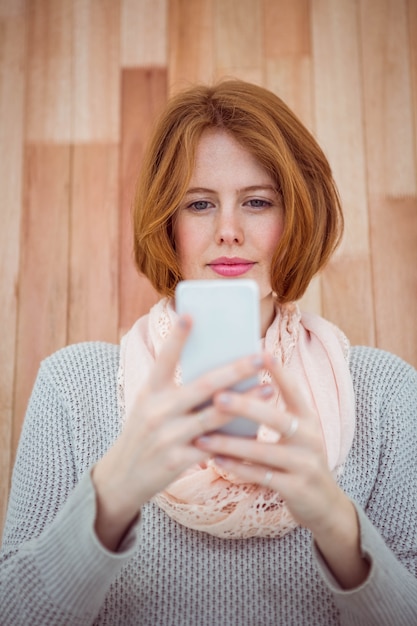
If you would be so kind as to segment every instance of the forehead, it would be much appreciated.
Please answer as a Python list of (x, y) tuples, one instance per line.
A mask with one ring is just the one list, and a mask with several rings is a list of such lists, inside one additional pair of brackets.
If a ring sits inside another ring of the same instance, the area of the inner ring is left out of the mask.
[(190, 183), (195, 184), (200, 178), (222, 179), (233, 177), (236, 181), (241, 181), (249, 176), (259, 182), (270, 184), (272, 180), (270, 176), (252, 153), (233, 137), (229, 132), (217, 129), (209, 129), (204, 131), (198, 142), (196, 149), (194, 166)]

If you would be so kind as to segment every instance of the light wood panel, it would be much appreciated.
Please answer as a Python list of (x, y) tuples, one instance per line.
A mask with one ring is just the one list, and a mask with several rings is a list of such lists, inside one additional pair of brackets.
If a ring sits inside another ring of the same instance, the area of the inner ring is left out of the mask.
[(26, 101), (25, 142), (37, 142), (70, 143), (72, 134), (71, 121), (72, 87), (73, 44), (72, 40), (74, 9), (72, 2), (55, 2), (55, 0), (28, 0), (26, 12), (27, 38), (27, 52), (24, 65), (27, 90)]
[(330, 159), (345, 207), (346, 232), (342, 247), (322, 275), (314, 280), (301, 304), (307, 308), (321, 313), (342, 327), (354, 343), (365, 343), (392, 350), (417, 366), (417, 172), (417, 2), (411, 0), (62, 0), (0, 0), (0, 186), (2, 190), (0, 246), (0, 353), (2, 358), (0, 388), (0, 523), (4, 511), (11, 464), (25, 410), (40, 360), (67, 343), (95, 339), (115, 341), (158, 297), (145, 279), (137, 276), (133, 265), (131, 223), (133, 190), (153, 121), (169, 95), (196, 81), (210, 82), (226, 75), (251, 80), (270, 88), (284, 99), (319, 140)]
[(214, 27), (216, 64), (220, 73), (227, 75), (229, 71), (233, 74), (235, 70), (262, 71), (262, 43), (261, 12), (262, 4), (255, 0), (214, 0)]
[(309, 0), (295, 0), (293, 3), (286, 0), (266, 0), (263, 4), (264, 47), (263, 45), (264, 54), (267, 59), (271, 58), (278, 59), (286, 56), (284, 55), (299, 57), (311, 54), (311, 9)]
[(256, 83), (263, 84), (263, 44), (262, 15), (263, 3), (258, 0), (214, 0), (214, 40), (215, 72), (216, 76), (236, 77)]
[(115, 145), (100, 144), (76, 145), (72, 151), (71, 182), (70, 240), (68, 322), (68, 343), (74, 343), (86, 339), (116, 342), (118, 338), (118, 149)]
[(79, 0), (72, 3), (67, 1), (61, 4), (73, 4), (73, 25), (71, 34), (72, 52), (72, 103), (71, 112), (72, 142), (84, 143), (95, 142), (118, 142), (120, 121), (120, 90), (119, 86), (120, 56), (120, 13), (119, 0)]
[(125, 67), (152, 66), (165, 67), (167, 63), (168, 30), (167, 21), (167, 0), (121, 0), (121, 65)]
[(197, 82), (205, 82), (209, 83), (215, 80), (215, 55), (216, 45), (214, 31), (214, 23), (215, 7), (212, 0), (195, 0), (191, 3), (187, 0), (169, 0), (169, 63), (168, 67), (171, 92), (175, 92)]
[(407, 5), (406, 1), (382, 0), (375, 11), (375, 3), (370, 0), (361, 3), (361, 39), (363, 55), (363, 85), (365, 118), (366, 158), (368, 163), (367, 178), (369, 203), (370, 237), (370, 252), (372, 261), (376, 335), (376, 344), (401, 354), (404, 358), (414, 363), (417, 343), (417, 269), (416, 258), (417, 204), (416, 132), (413, 122), (417, 103), (413, 104), (408, 20)]
[(417, 155), (417, 2), (414, 0), (408, 0), (407, 5), (407, 13), (408, 37), (410, 60), (410, 66), (412, 90), (412, 106), (414, 121), (414, 137), (415, 155)]
[[(265, 86), (284, 100), (313, 134), (315, 133), (314, 110), (313, 75), (311, 32), (311, 10), (309, 0), (299, 0), (290, 4), (285, 0), (266, 0), (264, 7), (263, 21), (264, 27), (264, 44)], [(301, 302), (301, 306), (308, 310), (313, 310), (317, 313), (322, 313), (322, 300), (321, 277), (317, 276), (312, 281)]]
[(52, 0), (34, 0), (26, 3), (26, 53), (24, 66), (26, 83), (23, 145), (24, 151), (22, 187), (23, 201), (20, 229), (20, 269), (18, 287), (18, 321), (16, 339), (16, 357), (14, 394), (13, 452), (16, 447), (27, 402), (40, 362), (44, 357), (67, 343), (68, 261), (71, 145), (72, 57), (73, 3), (57, 3)]
[(70, 160), (70, 150), (69, 146), (29, 145), (25, 151), (25, 175), (24, 186), (25, 192), (21, 230), (21, 254), (19, 284), (19, 306), (16, 349), (16, 365), (14, 407), (15, 411), (13, 437), (16, 446), (27, 401), (41, 359), (66, 344), (67, 336), (68, 264)]
[(372, 344), (374, 340), (374, 325), (367, 202), (363, 127), (362, 94), (357, 5), (353, 2), (336, 2), (332, 0), (317, 0), (314, 4), (312, 23), (316, 134), (332, 165), (344, 208), (346, 233), (343, 243), (322, 278), (322, 310), (324, 315), (332, 318), (351, 338), (354, 343)]
[(2, 62), (0, 66), (0, 143), (1, 149), (0, 186), (2, 198), (1, 203), (0, 253), (0, 291), (1, 297), (0, 318), (0, 527), (5, 512), (10, 474), (12, 453), (13, 407), (13, 395), (15, 364), (15, 348), (17, 317), (17, 300), (20, 246), (20, 227), (22, 200), (22, 179), (24, 116), (24, 81), (25, 35), (26, 27), (23, 4), (11, 1), (0, 4), (0, 58)]
[(134, 266), (131, 216), (135, 185), (146, 143), (149, 136), (153, 121), (167, 100), (166, 70), (160, 68), (142, 69), (127, 69), (122, 71), (122, 118), (120, 168), (120, 200), (119, 223), (120, 264), (119, 283), (120, 290), (119, 305), (119, 326), (121, 335), (127, 331), (135, 319), (148, 311), (150, 307), (159, 298), (145, 276), (139, 276)]
[(86, 338), (116, 341), (118, 337), (118, 215), (119, 181), (118, 169), (119, 155), (120, 93), (118, 86), (120, 65), (120, 6), (118, 0), (85, 0), (72, 3), (73, 17), (71, 34), (72, 58), (71, 83), (71, 133), (69, 253), (69, 286), (67, 343), (73, 343)]
[(366, 120), (365, 128), (367, 157), (370, 166), (367, 172), (367, 182), (370, 196), (381, 194), (392, 198), (415, 197), (417, 192), (416, 172), (415, 137), (413, 130), (413, 115), (409, 35), (407, 20), (406, 0), (382, 0), (376, 4), (374, 0), (364, 0), (360, 5), (360, 26), (363, 68), (363, 91)]
[(376, 345), (400, 355), (409, 362), (416, 364), (417, 330), (416, 326), (417, 314), (417, 274), (416, 253), (417, 203), (415, 198), (388, 198), (381, 196), (374, 196), (370, 203), (371, 231), (371, 249), (374, 280), (374, 293), (376, 329)]

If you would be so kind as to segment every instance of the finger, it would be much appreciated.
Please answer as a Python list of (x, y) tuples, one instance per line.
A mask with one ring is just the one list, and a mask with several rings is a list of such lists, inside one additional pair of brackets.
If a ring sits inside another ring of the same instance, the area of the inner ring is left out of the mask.
[(207, 462), (209, 457), (206, 453), (191, 446), (171, 448), (163, 455), (154, 455), (152, 459), (147, 465), (147, 474), (151, 480), (143, 482), (143, 467), (138, 473), (137, 479), (143, 490), (142, 501), (146, 501), (152, 497), (157, 493), (163, 490), (183, 473), (191, 467)]
[(243, 463), (238, 459), (219, 455), (213, 457), (214, 462), (221, 467), (237, 475), (242, 479), (248, 482), (257, 483), (263, 486), (274, 488), (273, 481), (278, 475), (277, 474), (291, 476), (291, 472), (287, 471), (283, 468), (259, 463), (248, 463), (247, 461)]
[(227, 436), (215, 433), (200, 436), (195, 440), (195, 444), (198, 448), (214, 455), (229, 459), (235, 462), (248, 462), (252, 465), (258, 465), (264, 467), (273, 468), (278, 471), (293, 472), (301, 471), (305, 464), (305, 450), (300, 448), (300, 453), (296, 453), (294, 450), (287, 447), (280, 446), (275, 443), (268, 443), (242, 438)]
[(282, 398), (290, 412), (301, 417), (311, 415), (311, 410), (294, 376), (283, 368), (280, 363), (269, 354), (265, 356), (265, 363), (267, 368), (270, 372), (273, 379), (279, 388), (281, 393)]
[(214, 462), (225, 470), (240, 478), (244, 482), (258, 484), (278, 492), (288, 507), (294, 519), (303, 525), (310, 528), (323, 520), (341, 497), (346, 498), (329, 471), (323, 466), (319, 466), (312, 472), (310, 471), (302, 475), (279, 470), (263, 465), (256, 465), (239, 462), (235, 459), (215, 456)]
[(189, 335), (192, 325), (191, 316), (185, 315), (179, 318), (178, 322), (174, 325), (170, 334), (165, 342), (152, 370), (148, 382), (149, 388), (155, 391), (162, 389), (171, 384), (174, 376), (176, 366), (180, 358), (181, 352)]
[(213, 370), (195, 380), (183, 387), (183, 393), (178, 397), (181, 403), (177, 408), (179, 412), (186, 412), (195, 407), (198, 407), (206, 402), (211, 400), (216, 393), (243, 381), (251, 381), (251, 387), (258, 387), (258, 381), (257, 376), (259, 371), (264, 365), (263, 358), (259, 355), (253, 355), (235, 361), (232, 363)]
[(205, 407), (205, 408), (170, 421), (165, 424), (163, 437), (165, 441), (165, 446), (168, 447), (178, 444), (186, 444), (207, 433), (213, 432), (230, 421), (233, 417), (221, 413), (212, 405)]
[(255, 394), (242, 394), (229, 391), (223, 391), (214, 397), (214, 404), (219, 410), (232, 416), (240, 416), (245, 417), (254, 421), (261, 425), (265, 425), (281, 434), (287, 431), (291, 422), (291, 416), (289, 416), (287, 411), (280, 411), (277, 407), (275, 403), (267, 402)]
[(279, 410), (274, 402), (267, 402), (255, 395), (244, 395), (226, 391), (218, 394), (214, 397), (214, 404), (218, 410), (231, 416), (241, 416), (266, 426), (275, 431), (280, 437), (280, 442), (289, 445), (301, 445), (320, 450), (322, 443), (321, 429), (317, 428), (316, 421), (297, 417), (287, 410)]
[(325, 470), (327, 474), (328, 468), (323, 457), (312, 452), (307, 453), (303, 448), (290, 448), (271, 443), (263, 443), (256, 441), (250, 442), (242, 438), (237, 441), (226, 441), (233, 439), (224, 437), (222, 441), (219, 435), (204, 435), (196, 440), (195, 445), (201, 450), (212, 454), (215, 459), (220, 458), (231, 462), (248, 466), (249, 472), (256, 473), (254, 478), (256, 482), (261, 481), (266, 469), (273, 471), (299, 476), (299, 479), (314, 482)]
[(255, 387), (253, 387), (248, 390), (243, 392), (239, 392), (239, 396), (246, 398), (256, 398), (264, 401), (268, 400), (273, 396), (275, 392), (274, 388), (271, 384), (268, 383), (264, 384), (260, 384)]
[(278, 491), (283, 498), (289, 505), (289, 497), (293, 498), (296, 492), (295, 485), (302, 483), (302, 481), (294, 480), (294, 475), (290, 472), (280, 470), (263, 465), (243, 463), (236, 459), (217, 456), (214, 459), (215, 464), (221, 467), (228, 472), (230, 472), (244, 482), (255, 484)]

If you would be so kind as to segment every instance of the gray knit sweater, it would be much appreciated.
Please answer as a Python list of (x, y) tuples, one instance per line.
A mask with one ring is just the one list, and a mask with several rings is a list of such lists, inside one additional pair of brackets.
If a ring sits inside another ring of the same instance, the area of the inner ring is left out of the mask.
[(151, 503), (143, 508), (140, 522), (133, 528), (116, 555), (105, 550), (94, 535), (95, 498), (89, 470), (114, 441), (120, 431), (116, 383), (119, 347), (103, 343), (86, 343), (65, 348), (43, 362), (30, 401), (17, 456), (2, 549), (0, 584), (0, 622), (3, 626), (58, 625), (230, 626), (377, 625), (417, 625), (417, 372), (395, 356), (370, 348), (352, 348), (351, 367), (356, 396), (357, 424), (355, 440), (340, 484), (356, 504), (361, 527), (361, 546), (372, 562), (369, 578), (360, 588), (346, 592), (340, 589), (322, 561), (308, 530), (299, 528), (280, 539), (223, 540), (182, 527)]

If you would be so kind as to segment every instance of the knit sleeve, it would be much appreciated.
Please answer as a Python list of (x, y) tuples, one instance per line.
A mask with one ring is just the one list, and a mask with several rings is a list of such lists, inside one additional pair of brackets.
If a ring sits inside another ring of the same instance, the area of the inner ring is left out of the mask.
[[(387, 625), (406, 626), (417, 622), (417, 406), (417, 371), (395, 359), (396, 368), (390, 367), (384, 375), (380, 370), (379, 386), (385, 386), (384, 394), (380, 398), (380, 433), (381, 441), (378, 471), (372, 494), (365, 508), (356, 505), (360, 529), (361, 551), (370, 560), (371, 568), (367, 580), (357, 589), (344, 591), (338, 585), (315, 548), (315, 557), (322, 575), (331, 589), (336, 603), (341, 612), (341, 625), (383, 626)], [(389, 385), (386, 379), (388, 372), (393, 377)]]
[(73, 453), (73, 436), (65, 404), (44, 363), (41, 367), (29, 404), (19, 445), (12, 481), (12, 485), (0, 559), (0, 623), (4, 626), (18, 626), (30, 624), (46, 626), (63, 624), (82, 625), (92, 624), (98, 613), (110, 584), (133, 552), (134, 536), (115, 555), (102, 548), (94, 533), (95, 496), (89, 472), (77, 477)]

